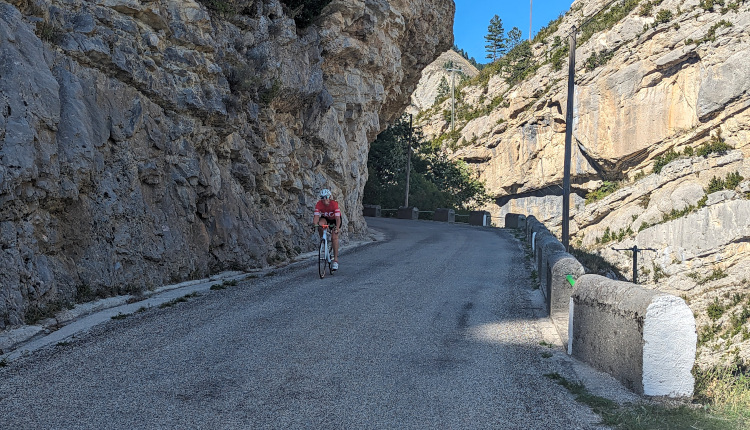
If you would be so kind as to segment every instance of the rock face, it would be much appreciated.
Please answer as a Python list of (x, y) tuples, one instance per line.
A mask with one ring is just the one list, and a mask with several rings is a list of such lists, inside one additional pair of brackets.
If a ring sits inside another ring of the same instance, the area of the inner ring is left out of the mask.
[[(674, 17), (669, 22), (657, 23), (653, 15), (641, 16), (639, 6), (606, 30), (598, 32), (578, 46), (574, 112), (573, 188), (581, 195), (599, 186), (601, 179), (615, 180), (632, 177), (642, 171), (650, 171), (653, 159), (671, 149), (681, 150), (688, 146), (697, 147), (721, 130), (727, 144), (750, 154), (750, 132), (748, 106), (750, 70), (740, 59), (747, 56), (750, 48), (745, 37), (750, 26), (750, 6), (746, 2), (723, 14), (719, 5), (714, 12), (698, 7), (698, 1), (666, 1), (661, 3), (658, 9), (671, 11)], [(456, 157), (483, 161), (473, 163), (494, 196), (505, 201), (550, 195), (562, 179), (567, 83), (567, 60), (557, 69), (548, 59), (555, 51), (567, 44), (566, 36), (573, 24), (579, 25), (608, 2), (578, 0), (556, 26), (557, 30), (534, 43), (535, 63), (540, 66), (532, 76), (510, 87), (501, 73), (490, 76), (487, 83), (470, 84), (461, 89), (463, 99), (469, 104), (488, 106), (493, 97), (502, 97), (504, 102), (487, 114), (478, 116), (461, 126), (461, 138), (468, 143), (476, 136), (475, 143), (458, 151)], [(445, 131), (448, 126), (438, 111), (423, 123), (426, 134), (433, 136)], [(603, 52), (611, 55), (603, 65), (595, 61)], [(557, 36), (562, 43), (553, 45)]]
[[(473, 65), (462, 56), (453, 50), (448, 50), (439, 57), (422, 71), (422, 75), (417, 87), (411, 97), (411, 104), (407, 109), (407, 113), (416, 114), (429, 108), (433, 105), (439, 93), (439, 88), (444, 78), (446, 83), (454, 88), (459, 84), (462, 79), (475, 77), (479, 72), (474, 65)], [(461, 72), (452, 72), (446, 69), (450, 68), (456, 70), (461, 70)]]
[(234, 1), (232, 11), (216, 12), (199, 2), (167, 0), (17, 1), (0, 5), (0, 329), (29, 322), (70, 303), (202, 276), (223, 270), (265, 266), (284, 261), (311, 247), (309, 226), (318, 188), (329, 187), (343, 208), (346, 234), (360, 235), (366, 226), (361, 214), (361, 194), (367, 178), (366, 161), (370, 141), (407, 106), (422, 69), (452, 45), (453, 1), (333, 0), (311, 26), (298, 29), (285, 7), (276, 0)]
[[(611, 2), (599, 0), (576, 0), (568, 13), (533, 41), (535, 71), (520, 82), (509, 85), (506, 74), (486, 74), (459, 89), (466, 105), (483, 113), (457, 125), (460, 147), (451, 155), (470, 162), (496, 200), (486, 209), (501, 220), (507, 212), (532, 214), (558, 232), (561, 224), (563, 163), (566, 127), (572, 127), (573, 141), (571, 215), (571, 244), (611, 261), (627, 279), (631, 278), (632, 256), (611, 247), (655, 248), (639, 255), (640, 282), (690, 299), (701, 329), (724, 326), (711, 342), (739, 345), (740, 357), (750, 364), (750, 328), (747, 321), (735, 331), (725, 331), (750, 305), (750, 251), (746, 245), (750, 240), (750, 102), (750, 2), (733, 2), (722, 5), (694, 0), (666, 0), (662, 2)], [(566, 124), (568, 53), (564, 51), (573, 24), (578, 28), (573, 123)], [(428, 137), (447, 133), (449, 125), (440, 112), (451, 107), (445, 104), (421, 113), (423, 130)], [(585, 197), (606, 181), (617, 184), (617, 190), (603, 198)], [(699, 156), (698, 150), (708, 143), (724, 143), (732, 149)], [(703, 358), (727, 353), (733, 348), (711, 345), (703, 352)], [(716, 300), (722, 311), (706, 317), (706, 308)], [(655, 162), (667, 159), (678, 158), (654, 173)], [(733, 184), (722, 190), (715, 187), (717, 179)], [(730, 175), (740, 175), (740, 182), (726, 180)], [(628, 5), (634, 6), (626, 14), (616, 15)], [(591, 22), (599, 29), (590, 32)], [(493, 107), (491, 100), (502, 100)]]

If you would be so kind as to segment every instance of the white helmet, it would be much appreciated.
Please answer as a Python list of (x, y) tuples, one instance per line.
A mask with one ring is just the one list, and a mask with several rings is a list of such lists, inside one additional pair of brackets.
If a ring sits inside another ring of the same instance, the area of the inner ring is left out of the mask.
[(330, 199), (332, 196), (332, 194), (330, 190), (328, 189), (323, 189), (319, 192), (319, 196), (321, 199), (328, 198)]

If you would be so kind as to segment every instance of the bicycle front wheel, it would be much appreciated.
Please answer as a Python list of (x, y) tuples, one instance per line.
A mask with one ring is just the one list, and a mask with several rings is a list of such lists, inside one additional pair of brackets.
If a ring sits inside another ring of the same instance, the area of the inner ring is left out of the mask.
[(321, 279), (325, 277), (326, 266), (328, 263), (326, 256), (326, 244), (325, 240), (321, 240), (319, 248), (319, 256), (318, 263), (319, 275)]
[(333, 247), (332, 243), (329, 243), (328, 246), (329, 251), (328, 254), (328, 266), (329, 274), (333, 275), (334, 272), (332, 268), (333, 262), (333, 255), (334, 257)]

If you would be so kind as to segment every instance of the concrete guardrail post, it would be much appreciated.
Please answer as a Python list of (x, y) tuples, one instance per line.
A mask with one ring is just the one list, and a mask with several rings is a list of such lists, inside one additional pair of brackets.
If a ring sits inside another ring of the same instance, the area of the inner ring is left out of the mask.
[(540, 245), (543, 235), (551, 235), (551, 234), (542, 223), (537, 223), (531, 234), (531, 241), (534, 260), (535, 267), (538, 272), (542, 270), (541, 261), (541, 249)]
[(397, 218), (400, 219), (406, 219), (417, 220), (419, 217), (419, 209), (415, 207), (398, 207)]
[(469, 224), (477, 226), (487, 226), (491, 225), (491, 217), (489, 211), (471, 211), (469, 215)]
[[(528, 230), (529, 239), (536, 259), (537, 244), (536, 246), (537, 237), (541, 232), (545, 232), (549, 233), (548, 229), (541, 223), (535, 220), (530, 226)], [(527, 220), (528, 223), (528, 217)]]
[(547, 231), (544, 231), (537, 234), (537, 239), (536, 243), (537, 251), (537, 271), (540, 282), (541, 289), (545, 296), (549, 312), (549, 306), (551, 298), (550, 292), (547, 288), (548, 284), (548, 260), (551, 255), (560, 252), (565, 252), (565, 249), (561, 242), (551, 233)]
[(368, 217), (381, 217), (381, 206), (379, 205), (364, 205), (363, 208), (363, 216)]
[(527, 241), (528, 243), (533, 245), (533, 240), (532, 242), (534, 228), (539, 224), (538, 220), (532, 215), (526, 217), (526, 231)]
[(694, 379), (691, 373), (695, 359), (697, 335), (693, 313), (681, 298), (653, 290), (648, 290), (631, 283), (612, 280), (598, 275), (583, 275), (576, 282), (570, 301), (569, 342), (568, 353), (600, 370), (609, 373), (634, 392), (649, 396), (663, 396), (675, 398), (691, 398), (694, 388)]
[(562, 252), (555, 252), (547, 257), (546, 282), (546, 289), (549, 299), (547, 303), (547, 311), (550, 316), (564, 345), (568, 344), (569, 305), (575, 281), (585, 274), (585, 269), (577, 259), (570, 254), (564, 251)]
[(505, 228), (509, 228), (525, 230), (526, 228), (526, 216), (521, 214), (509, 213), (505, 215)]
[(441, 208), (437, 208), (434, 213), (433, 220), (436, 221), (446, 222), (453, 223), (455, 222), (455, 211), (452, 209)]

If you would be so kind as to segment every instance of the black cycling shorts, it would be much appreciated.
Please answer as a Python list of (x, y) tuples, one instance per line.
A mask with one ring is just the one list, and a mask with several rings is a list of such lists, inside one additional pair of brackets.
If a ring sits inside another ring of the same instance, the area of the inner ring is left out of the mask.
[(334, 219), (330, 219), (323, 217), (321, 217), (321, 220), (326, 220), (330, 228), (335, 228), (336, 224), (336, 220)]

